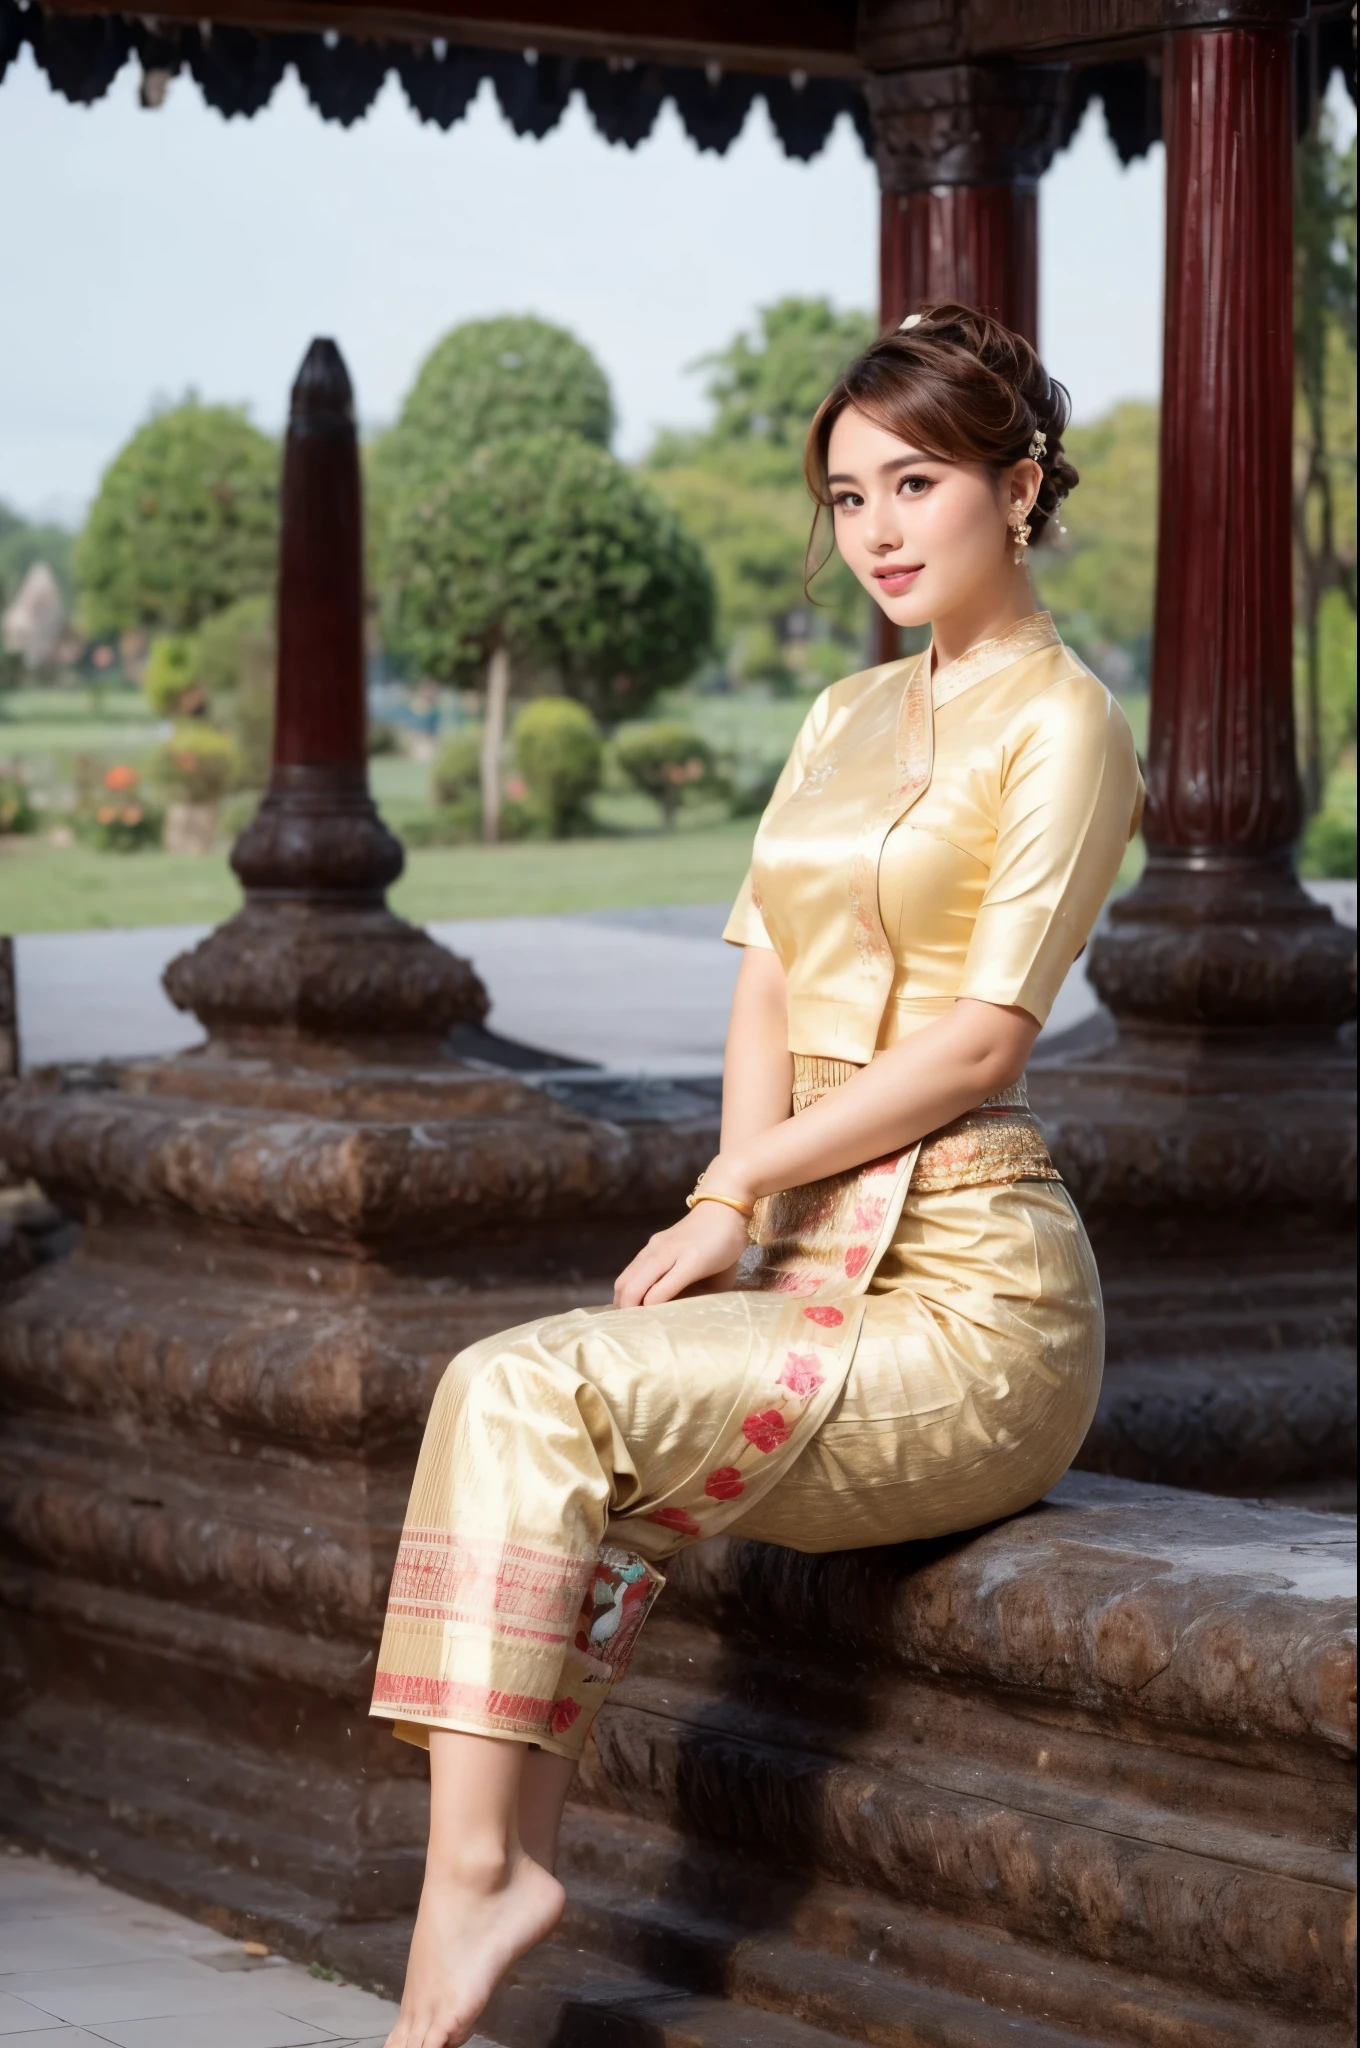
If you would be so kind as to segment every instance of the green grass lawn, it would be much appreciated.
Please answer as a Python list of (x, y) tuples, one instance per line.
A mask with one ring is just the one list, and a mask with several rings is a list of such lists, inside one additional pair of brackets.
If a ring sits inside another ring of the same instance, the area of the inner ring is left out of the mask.
[[(747, 865), (755, 818), (728, 819), (713, 808), (684, 815), (676, 832), (661, 831), (654, 804), (640, 794), (610, 787), (595, 802), (601, 836), (558, 843), (532, 841), (490, 848), (475, 845), (408, 850), (406, 872), (392, 893), (393, 908), (414, 921), (730, 900)], [(235, 911), (242, 899), (223, 850), (205, 858), (152, 851), (128, 855), (100, 854), (83, 845), (55, 846), (43, 834), (0, 842), (0, 933), (216, 922)], [(109, 693), (100, 708), (83, 692), (25, 690), (0, 697), (0, 761), (22, 756), (36, 787), (65, 779), (80, 754), (139, 765), (157, 742), (158, 727), (135, 692)], [(661, 712), (690, 719), (716, 747), (754, 761), (778, 760), (787, 752), (809, 699), (779, 699), (746, 692), (728, 696), (671, 695)], [(430, 765), (403, 754), (379, 757), (371, 764), (374, 795), (394, 830), (430, 808)], [(1129, 851), (1120, 880), (1126, 887), (1142, 868), (1140, 841)]]
[[(408, 853), (406, 872), (391, 894), (392, 907), (418, 924), (443, 919), (723, 900), (734, 896), (746, 868), (754, 819), (622, 837), (414, 850)], [(240, 890), (223, 854), (204, 857), (174, 856), (157, 850), (125, 855), (102, 854), (80, 845), (61, 849), (37, 838), (0, 842), (0, 932), (17, 933), (219, 921), (240, 906)]]

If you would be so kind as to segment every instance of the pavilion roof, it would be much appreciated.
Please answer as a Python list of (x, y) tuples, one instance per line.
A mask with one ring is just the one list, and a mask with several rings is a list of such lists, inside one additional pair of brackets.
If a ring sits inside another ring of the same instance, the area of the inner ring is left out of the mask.
[[(471, 0), (399, 0), (156, 0), (156, 15), (124, 13), (91, 0), (0, 0), (0, 79), (26, 42), (57, 92), (80, 104), (100, 100), (130, 58), (142, 66), (144, 105), (157, 106), (171, 75), (189, 72), (208, 103), (227, 117), (254, 115), (267, 105), (290, 65), (320, 116), (347, 126), (363, 117), (392, 72), (418, 117), (446, 129), (463, 117), (488, 78), (515, 133), (540, 137), (555, 127), (577, 93), (604, 139), (633, 148), (649, 134), (668, 100), (698, 148), (723, 153), (737, 137), (758, 97), (786, 154), (804, 160), (819, 153), (841, 113), (849, 113), (868, 149), (871, 137), (861, 83), (865, 70), (864, 10), (853, 0), (642, 0)], [(1073, 60), (1064, 140), (1069, 140), (1092, 98), (1102, 101), (1111, 137), (1123, 162), (1143, 154), (1160, 135), (1156, 24), (1169, 0), (1131, 0), (1120, 10), (1135, 29), (1147, 15), (1147, 33), (1099, 43), (1058, 45)], [(921, 53), (932, 62), (989, 50), (998, 37), (988, 11), (1026, 24), (1010, 31), (1009, 55), (1048, 56), (1071, 10), (1070, 0), (955, 0), (931, 8), (934, 42)], [(1342, 68), (1355, 95), (1355, 53), (1351, 9), (1316, 3), (1301, 70), (1301, 97), (1324, 88), (1333, 68)]]

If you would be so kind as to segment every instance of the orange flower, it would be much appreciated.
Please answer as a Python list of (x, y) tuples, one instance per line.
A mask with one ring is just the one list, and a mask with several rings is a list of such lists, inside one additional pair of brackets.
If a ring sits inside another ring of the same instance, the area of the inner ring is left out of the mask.
[(121, 815), (123, 823), (133, 828), (142, 822), (144, 815), (143, 809), (137, 805), (130, 805), (124, 809)]
[(121, 791), (135, 787), (139, 779), (138, 771), (129, 765), (118, 765), (109, 769), (104, 776), (105, 787), (111, 791)]
[(112, 806), (101, 806), (96, 813), (97, 822), (103, 826), (111, 825), (116, 819), (118, 814), (116, 808)]

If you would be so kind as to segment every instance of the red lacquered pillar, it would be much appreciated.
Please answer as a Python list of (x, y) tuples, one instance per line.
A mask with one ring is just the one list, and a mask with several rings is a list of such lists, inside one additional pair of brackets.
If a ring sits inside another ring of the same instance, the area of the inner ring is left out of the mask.
[[(880, 74), (866, 81), (880, 183), (880, 325), (887, 332), (925, 301), (955, 299), (993, 313), (1033, 341), (1038, 341), (1038, 180), (1051, 159), (1060, 133), (1065, 67), (959, 64)], [(898, 652), (898, 632), (880, 612), (876, 615), (877, 659), (890, 660)]]
[(1110, 933), (1093, 948), (1092, 979), (1121, 1021), (1153, 1028), (1232, 1029), (1281, 1025), (1330, 1032), (1354, 1009), (1348, 982), (1354, 942), (1306, 897), (1293, 875), (1292, 850), (1301, 816), (1293, 715), (1291, 471), (1293, 398), (1292, 41), (1288, 26), (1189, 30), (1166, 38), (1164, 124), (1167, 151), (1166, 278), (1157, 588), (1148, 762), (1147, 871), (1139, 887), (1113, 909)]

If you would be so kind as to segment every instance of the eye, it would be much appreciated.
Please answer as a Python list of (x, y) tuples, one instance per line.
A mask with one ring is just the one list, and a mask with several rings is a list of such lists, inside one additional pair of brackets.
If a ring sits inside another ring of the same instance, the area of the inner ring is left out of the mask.
[(861, 495), (852, 491), (841, 491), (833, 494), (832, 502), (835, 511), (854, 510), (862, 507), (864, 500)]
[(924, 496), (933, 486), (933, 480), (919, 475), (908, 475), (903, 477), (899, 485), (899, 493), (918, 498)]

